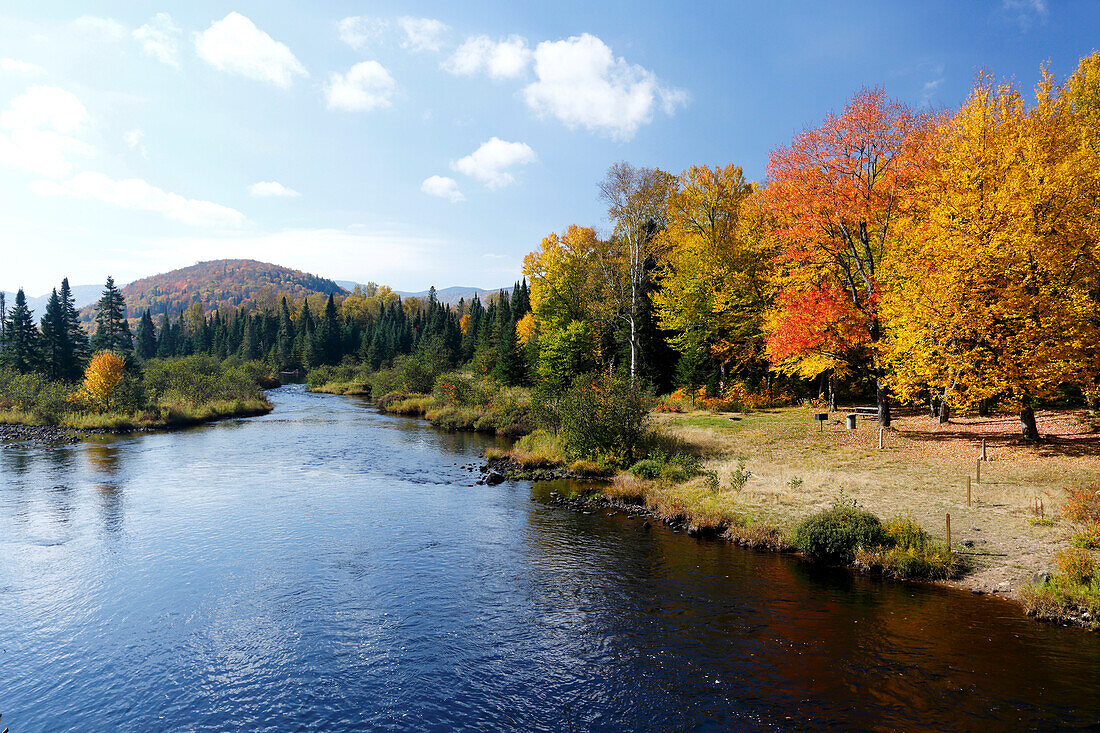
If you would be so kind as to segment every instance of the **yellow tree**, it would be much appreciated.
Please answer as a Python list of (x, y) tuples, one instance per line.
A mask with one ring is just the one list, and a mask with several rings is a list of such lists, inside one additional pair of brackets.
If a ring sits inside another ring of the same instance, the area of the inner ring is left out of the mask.
[(93, 404), (106, 410), (110, 408), (110, 399), (123, 376), (125, 364), (122, 358), (111, 352), (101, 351), (94, 355), (86, 370), (82, 385), (82, 391), (85, 398)]
[(903, 395), (911, 396), (923, 388), (941, 392), (945, 402), (963, 409), (992, 398), (1008, 399), (1019, 410), (1024, 438), (1039, 439), (1033, 408), (1034, 400), (1051, 395), (1062, 383), (1080, 381), (1089, 302), (1084, 286), (1093, 258), (1096, 197), (1079, 190), (1081, 167), (1088, 163), (1067, 95), (1045, 79), (1039, 87), (1037, 104), (1029, 111), (1017, 90), (1009, 85), (995, 86), (981, 77), (963, 108), (937, 130), (930, 148), (931, 165), (914, 193), (912, 208), (898, 226), (898, 245), (887, 267), (883, 312), (890, 331), (885, 350), (893, 371), (892, 382)]
[(525, 256), (523, 272), (530, 282), (531, 304), (540, 351), (539, 374), (560, 386), (565, 384), (575, 370), (589, 368), (596, 355), (595, 327), (606, 323), (607, 306), (596, 258), (600, 243), (593, 229), (571, 225), (562, 235), (552, 233), (542, 240), (539, 249)]
[(683, 355), (707, 354), (718, 363), (723, 384), (727, 376), (762, 356), (762, 315), (770, 295), (771, 260), (775, 254), (760, 207), (755, 205), (753, 185), (744, 179), (741, 168), (731, 164), (723, 167), (693, 167), (680, 174), (666, 204), (665, 229), (659, 236), (665, 259), (659, 272), (660, 288), (652, 298), (661, 327), (674, 333), (669, 342)]

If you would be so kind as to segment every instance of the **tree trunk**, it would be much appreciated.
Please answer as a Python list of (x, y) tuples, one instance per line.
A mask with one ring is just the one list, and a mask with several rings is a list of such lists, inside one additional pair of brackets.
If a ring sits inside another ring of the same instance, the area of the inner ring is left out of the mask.
[(836, 378), (834, 371), (830, 370), (828, 377), (828, 393), (829, 411), (834, 413), (837, 409), (837, 401)]
[(1022, 409), (1020, 413), (1020, 417), (1022, 428), (1022, 435), (1025, 440), (1032, 441), (1036, 441), (1040, 440), (1040, 436), (1037, 427), (1034, 411), (1032, 407), (1030, 396), (1025, 396), (1022, 401)]
[(981, 399), (978, 404), (978, 415), (981, 417), (988, 417), (991, 412), (990, 403), (988, 399)]
[(938, 420), (939, 424), (947, 424), (949, 421), (950, 413), (950, 409), (947, 401), (941, 399), (940, 401), (938, 413)]
[(936, 395), (930, 395), (929, 401), (930, 417), (936, 418), (939, 412)]
[(878, 412), (878, 422), (881, 427), (890, 427), (891, 423), (891, 413), (888, 393), (881, 376), (876, 378), (876, 392)]

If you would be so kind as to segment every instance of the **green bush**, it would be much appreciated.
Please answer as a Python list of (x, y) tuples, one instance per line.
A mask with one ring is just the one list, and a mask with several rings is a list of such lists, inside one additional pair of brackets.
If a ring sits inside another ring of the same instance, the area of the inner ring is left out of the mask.
[(661, 477), (665, 467), (665, 464), (655, 459), (649, 458), (637, 462), (630, 467), (629, 472), (638, 477), (647, 480), (657, 480)]
[(602, 458), (616, 465), (630, 465), (643, 451), (648, 432), (648, 399), (621, 378), (602, 374), (579, 376), (557, 402), (561, 422), (559, 431), (571, 457), (598, 460)]
[(854, 558), (856, 550), (860, 548), (869, 549), (889, 542), (880, 520), (873, 514), (859, 507), (854, 500), (847, 500), (842, 497), (836, 500), (831, 508), (804, 519), (797, 527), (793, 536), (793, 543), (809, 560), (819, 563), (848, 565)]

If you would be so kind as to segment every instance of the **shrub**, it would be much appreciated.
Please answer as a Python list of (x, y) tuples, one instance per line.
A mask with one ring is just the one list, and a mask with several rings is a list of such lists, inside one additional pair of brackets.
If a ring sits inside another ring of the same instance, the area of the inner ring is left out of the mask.
[(887, 537), (880, 521), (875, 515), (859, 507), (854, 500), (847, 500), (842, 496), (836, 500), (831, 508), (804, 519), (797, 527), (793, 536), (793, 543), (812, 562), (847, 565), (852, 562), (857, 548), (872, 548), (884, 543)]
[(648, 458), (637, 462), (630, 467), (629, 472), (639, 478), (647, 480), (655, 480), (660, 479), (666, 465), (657, 459)]
[(1059, 552), (1056, 559), (1058, 569), (1068, 582), (1080, 585), (1088, 585), (1096, 574), (1096, 562), (1090, 551), (1083, 548), (1071, 547)]
[(738, 467), (731, 471), (729, 481), (730, 490), (737, 492), (742, 491), (753, 474), (746, 469), (745, 461), (742, 459), (738, 461)]
[(1092, 484), (1082, 487), (1066, 488), (1066, 499), (1062, 506), (1062, 514), (1069, 521), (1082, 526), (1085, 533), (1090, 534), (1097, 538), (1094, 542), (1100, 539), (1100, 486)]
[(624, 379), (604, 374), (579, 376), (557, 403), (561, 422), (560, 428), (568, 453), (577, 458), (604, 459), (617, 465), (632, 464), (644, 443), (648, 430), (648, 400), (637, 390), (632, 388)]

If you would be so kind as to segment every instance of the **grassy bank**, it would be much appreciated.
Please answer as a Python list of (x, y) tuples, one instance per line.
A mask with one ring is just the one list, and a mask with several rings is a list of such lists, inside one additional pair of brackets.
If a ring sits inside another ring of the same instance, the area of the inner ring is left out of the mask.
[(262, 387), (271, 385), (270, 367), (262, 362), (218, 361), (206, 355), (171, 359), (154, 359), (124, 367), (110, 382), (109, 388), (93, 393), (86, 386), (50, 380), (39, 374), (23, 374), (0, 370), (0, 423), (22, 425), (45, 425), (76, 431), (103, 432), (123, 432), (179, 428), (222, 419), (251, 416), (268, 413), (273, 407), (263, 396)]
[[(700, 462), (691, 477), (681, 475), (687, 468), (667, 459), (644, 461), (621, 472), (593, 498), (641, 505), (660, 518), (696, 532), (723, 536), (743, 544), (781, 548), (797, 546), (796, 531), (806, 519), (829, 512), (841, 496), (878, 518), (889, 539), (875, 546), (861, 547), (844, 563), (889, 576), (939, 578), (955, 586), (1021, 600), (1038, 617), (1064, 621), (1097, 616), (1098, 581), (1070, 582), (1054, 571), (1057, 553), (1082, 539), (1082, 523), (1064, 511), (1067, 488), (1100, 482), (1100, 435), (1092, 433), (1087, 415), (1075, 411), (1041, 412), (1037, 419), (1046, 439), (1037, 445), (1017, 440), (1018, 422), (1014, 416), (960, 417), (945, 426), (922, 414), (902, 415), (883, 435), (883, 447), (879, 450), (877, 424), (862, 419), (854, 432), (844, 429), (843, 413), (835, 414), (820, 432), (810, 407), (779, 408), (740, 413), (711, 413), (680, 404), (681, 412), (656, 412), (650, 415), (659, 435), (686, 447)], [(553, 441), (537, 433), (517, 443), (509, 456), (521, 464), (567, 465), (570, 459)], [(952, 554), (946, 548), (946, 514), (952, 515)], [(967, 506), (967, 476), (971, 478), (971, 502)], [(979, 466), (984, 438), (986, 459)]]

